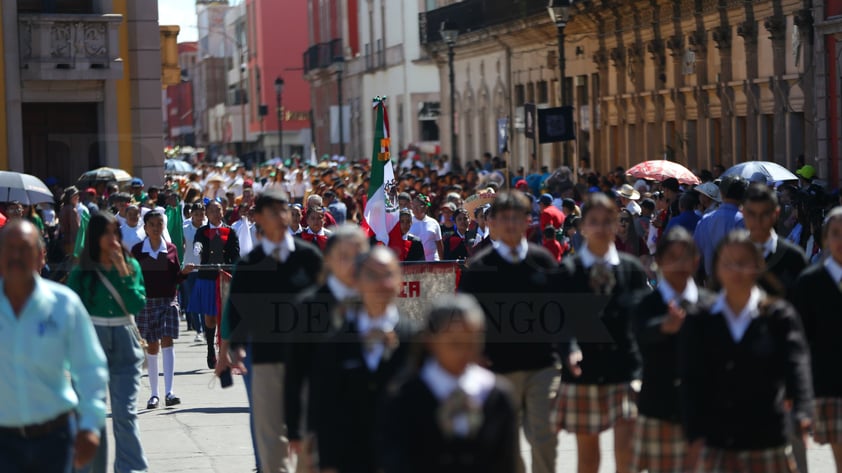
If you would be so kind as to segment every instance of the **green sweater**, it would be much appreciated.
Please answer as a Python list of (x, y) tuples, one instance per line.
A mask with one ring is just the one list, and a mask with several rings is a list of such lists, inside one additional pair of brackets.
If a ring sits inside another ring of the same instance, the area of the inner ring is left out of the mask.
[[(67, 286), (72, 289), (79, 295), (88, 311), (92, 316), (105, 317), (121, 317), (125, 315), (119, 304), (114, 299), (107, 288), (100, 281), (95, 272), (90, 279), (78, 265), (71, 270), (67, 280)], [(130, 314), (135, 315), (143, 309), (146, 301), (146, 291), (140, 265), (134, 258), (128, 257), (127, 262), (131, 275), (122, 278), (115, 268), (102, 272), (120, 294), (126, 307)], [(94, 286), (92, 293), (90, 286), (92, 282)]]

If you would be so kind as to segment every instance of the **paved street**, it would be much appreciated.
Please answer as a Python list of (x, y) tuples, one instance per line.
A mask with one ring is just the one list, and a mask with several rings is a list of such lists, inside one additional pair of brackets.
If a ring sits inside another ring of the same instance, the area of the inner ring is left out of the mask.
[[(250, 472), (253, 468), (253, 457), (249, 429), (245, 389), (241, 378), (235, 377), (233, 388), (222, 390), (205, 365), (205, 345), (192, 342), (194, 333), (182, 331), (182, 337), (176, 344), (176, 369), (175, 388), (182, 401), (182, 405), (174, 408), (160, 408), (154, 411), (141, 410), (140, 417), (143, 444), (150, 463), (150, 472), (214, 472), (225, 473)], [(835, 472), (830, 448), (812, 445), (809, 460), (811, 473), (830, 473)], [(558, 473), (575, 472), (575, 444), (572, 437), (565, 433), (560, 437)], [(604, 456), (601, 472), (615, 473), (612, 449), (612, 436), (610, 432), (601, 437)], [(149, 395), (147, 378), (143, 377), (140, 401), (144, 407)], [(114, 461), (114, 444), (109, 442), (109, 460)], [(522, 449), (529, 451), (526, 442), (522, 438)], [(163, 379), (160, 384), (163, 389)]]

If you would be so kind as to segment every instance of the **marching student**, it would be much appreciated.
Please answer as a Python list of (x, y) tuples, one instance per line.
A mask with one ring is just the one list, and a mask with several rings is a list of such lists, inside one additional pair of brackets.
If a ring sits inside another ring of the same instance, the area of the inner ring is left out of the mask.
[(338, 226), (328, 240), (324, 254), (324, 269), (320, 286), (314, 286), (299, 296), (298, 313), (301, 318), (287, 344), (287, 356), (284, 377), (284, 410), (288, 436), (292, 452), (298, 453), (298, 465), (310, 465), (315, 460), (310, 456), (316, 434), (316, 392), (313, 381), (319, 374), (315, 368), (315, 354), (336, 321), (337, 312), (342, 310), (341, 305), (350, 303), (359, 297), (354, 285), (354, 264), (358, 255), (369, 250), (369, 241), (360, 226), (347, 224)]
[(639, 414), (635, 428), (632, 463), (632, 472), (665, 473), (684, 473), (692, 470), (687, 461), (687, 447), (681, 425), (679, 404), (681, 379), (678, 374), (677, 356), (680, 331), (687, 313), (692, 311), (701, 298), (710, 305), (713, 295), (697, 288), (693, 278), (699, 266), (700, 255), (692, 236), (685, 228), (678, 226), (667, 231), (658, 242), (655, 258), (659, 272), (657, 291), (646, 291), (633, 307), (631, 319), (643, 361), (642, 385), (638, 402)]
[(146, 305), (135, 317), (141, 337), (148, 343), (146, 355), (151, 396), (147, 404), (147, 410), (159, 407), (158, 374), (158, 353), (162, 351), (165, 385), (165, 403), (167, 407), (180, 404), (180, 399), (173, 393), (174, 363), (174, 351), (173, 340), (179, 337), (179, 307), (176, 295), (177, 287), (193, 269), (193, 265), (187, 265), (181, 270), (176, 248), (173, 244), (163, 240), (164, 218), (160, 212), (153, 210), (143, 216), (146, 238), (132, 248), (131, 253), (140, 265), (146, 290)]
[(248, 344), (252, 347), (251, 384), (251, 402), (254, 431), (261, 471), (275, 473), (288, 471), (288, 442), (286, 437), (283, 407), (283, 386), (288, 334), (298, 322), (294, 303), (297, 295), (315, 284), (322, 267), (322, 258), (318, 249), (309, 243), (293, 238), (288, 229), (291, 217), (288, 198), (285, 194), (271, 190), (259, 195), (255, 202), (255, 219), (264, 234), (258, 245), (237, 263), (232, 274), (229, 297), (223, 314), (219, 363), (215, 369), (218, 376), (231, 367), (246, 372), (243, 362)]
[[(524, 325), (530, 327), (532, 313), (516, 309), (536, 303), (542, 305), (557, 290), (552, 283), (557, 275), (558, 263), (543, 247), (528, 243), (525, 237), (531, 214), (531, 206), (527, 197), (519, 191), (499, 193), (491, 205), (489, 216), (491, 235), (486, 246), (473, 255), (460, 279), (458, 291), (474, 295), (483, 307), (487, 322), (484, 366), (502, 376), (512, 385), (513, 401), (532, 453), (532, 473), (550, 473), (555, 471), (558, 439), (551, 420), (551, 403), (547, 401), (556, 396), (560, 379), (558, 346), (555, 334), (548, 334), (538, 328), (523, 330)], [(525, 464), (518, 454), (515, 472), (525, 472)]]
[(768, 296), (756, 284), (764, 268), (763, 255), (744, 229), (730, 232), (719, 244), (710, 262), (716, 282), (722, 288), (712, 305), (699, 308), (698, 313), (685, 319), (680, 350), (683, 419), (692, 464), (704, 447), (702, 465), (705, 472), (741, 473), (750, 472), (791, 473), (797, 469), (787, 435), (787, 410), (784, 397), (792, 398), (792, 415), (797, 421), (798, 433), (806, 438), (813, 414), (813, 397), (808, 348), (798, 313), (787, 301)]
[[(194, 247), (188, 250), (200, 256), (200, 264), (219, 264), (230, 265), (239, 259), (239, 242), (236, 233), (222, 220), (223, 212), (221, 204), (216, 201), (209, 201), (206, 207), (206, 212), (208, 223), (197, 231), (194, 241)], [(216, 289), (216, 280), (218, 276), (219, 270), (215, 269), (198, 270), (197, 278), (192, 292), (188, 312), (204, 314), (205, 332), (205, 337), (207, 345), (207, 365), (209, 369), (215, 369), (217, 358), (215, 349), (217, 318), (222, 309), (217, 305)]]
[(469, 255), (469, 248), (473, 248), (473, 243), (468, 241), (467, 236), (469, 219), (467, 210), (460, 208), (454, 212), (454, 223), (453, 231), (448, 233), (444, 238), (444, 260), (465, 260)]
[(842, 360), (842, 346), (838, 336), (842, 331), (842, 319), (838, 310), (842, 305), (842, 207), (835, 207), (825, 218), (822, 233), (822, 239), (827, 255), (823, 262), (814, 264), (804, 271), (795, 284), (792, 299), (802, 319), (810, 348), (813, 383), (816, 398), (813, 437), (818, 444), (831, 444), (837, 472), (842, 472), (842, 378), (840, 374), (838, 360)]
[(317, 246), (321, 251), (325, 250), (328, 239), (332, 232), (324, 227), (325, 211), (323, 207), (312, 207), (308, 209), (306, 220), (308, 224), (307, 228), (298, 236), (302, 239)]
[(316, 356), (316, 370), (318, 377), (314, 381), (317, 399), (314, 409), (319, 414), (316, 423), (319, 467), (322, 472), (331, 471), (342, 473), (376, 473), (380, 467), (376, 454), (376, 426), (378, 422), (378, 411), (382, 406), (388, 385), (406, 365), (411, 342), (416, 332), (411, 322), (401, 317), (395, 304), (402, 284), (401, 272), (397, 257), (389, 248), (378, 246), (357, 258), (354, 275), (361, 302), (350, 306), (344, 313), (342, 327), (334, 330), (321, 345)]
[(632, 432), (637, 411), (634, 401), (633, 381), (640, 379), (640, 357), (629, 319), (629, 312), (633, 294), (647, 288), (647, 277), (643, 267), (636, 257), (618, 251), (614, 244), (619, 215), (616, 203), (604, 194), (591, 194), (583, 206), (582, 227), (586, 242), (575, 256), (564, 261), (560, 288), (564, 293), (593, 294), (609, 298), (607, 305), (598, 315), (600, 321), (612, 338), (604, 343), (573, 339), (562, 344), (563, 381), (559, 395), (559, 428), (576, 435), (578, 456), (578, 472), (583, 473), (595, 473), (599, 470), (600, 458), (599, 433), (614, 428), (615, 461), (618, 473), (627, 473), (631, 460)]
[(473, 297), (461, 294), (434, 302), (428, 314), (425, 330), (422, 335), (423, 348), (414, 367), (415, 373), (399, 386), (391, 396), (381, 417), (379, 452), (385, 473), (512, 473), (515, 469), (518, 433), (515, 410), (510, 398), (508, 385), (488, 370), (479, 366), (484, 343), (485, 319), (481, 308)]

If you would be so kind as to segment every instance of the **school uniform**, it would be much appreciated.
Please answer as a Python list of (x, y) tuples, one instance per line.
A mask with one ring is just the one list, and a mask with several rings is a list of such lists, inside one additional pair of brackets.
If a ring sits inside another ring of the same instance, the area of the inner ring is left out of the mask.
[(284, 428), (283, 398), (284, 394), (283, 382), (288, 339), (300, 322), (295, 304), (297, 295), (315, 284), (322, 267), (322, 259), (319, 249), (284, 232), (284, 239), (278, 244), (263, 238), (258, 246), (237, 263), (233, 271), (228, 300), (221, 325), (223, 339), (229, 341), (233, 350), (251, 344), (252, 394), (251, 398), (256, 442), (262, 469), (266, 471), (285, 471), (287, 440)]
[(311, 463), (313, 440), (316, 435), (317, 417), (320, 413), (314, 408), (317, 404), (314, 381), (319, 375), (316, 366), (316, 353), (332, 329), (340, 323), (342, 314), (338, 312), (342, 303), (358, 298), (356, 291), (344, 285), (333, 276), (329, 276), (324, 285), (308, 289), (299, 298), (297, 305), (298, 322), (288, 341), (284, 379), (284, 410), (288, 438), (292, 441), (303, 441), (304, 445), (298, 461), (299, 465)]
[[(557, 310), (558, 296), (554, 282), (557, 275), (558, 263), (543, 247), (527, 243), (525, 239), (513, 250), (499, 241), (493, 242), (488, 238), (488, 245), (471, 258), (461, 276), (458, 290), (475, 296), (483, 307), (486, 320), (485, 356), (490, 363), (490, 371), (503, 375), (512, 388), (512, 397), (518, 413), (519, 421), (527, 425), (526, 434), (532, 449), (532, 472), (547, 473), (555, 471), (556, 450), (558, 438), (551, 422), (551, 406), (548, 400), (556, 396), (560, 379), (558, 350), (559, 344), (558, 326), (563, 323)], [(516, 472), (524, 471), (524, 464), (518, 455)]]
[(725, 302), (724, 291), (710, 307), (701, 307), (698, 313), (685, 319), (680, 350), (684, 426), (688, 442), (703, 439), (705, 443), (704, 458), (705, 471), (742, 473), (758, 471), (769, 472), (794, 472), (796, 467), (787, 439), (787, 413), (783, 403), (786, 396), (792, 399), (792, 414), (797, 419), (811, 419), (813, 414), (813, 395), (807, 344), (798, 314), (788, 302), (771, 298), (755, 286), (745, 308), (738, 314), (734, 314)]
[(378, 453), (385, 473), (510, 473), (515, 470), (517, 451), (517, 417), (505, 382), (497, 378), (489, 371), (472, 364), (458, 377), (449, 374), (433, 359), (425, 362), (418, 374), (405, 381), (390, 397), (385, 407), (379, 432)]
[(691, 314), (701, 297), (707, 305), (711, 303), (714, 295), (705, 291), (700, 291), (691, 278), (682, 293), (678, 293), (664, 280), (660, 280), (657, 291), (645, 291), (639, 294), (640, 298), (634, 305), (631, 315), (632, 325), (642, 357), (642, 384), (637, 404), (638, 412), (633, 443), (632, 471), (647, 471), (651, 473), (669, 472), (684, 473), (683, 463), (688, 450), (682, 429), (679, 404), (681, 379), (679, 375), (677, 362), (679, 335), (662, 333), (661, 327), (667, 316), (669, 303), (673, 302)]
[(421, 240), (416, 236), (411, 234), (407, 234), (404, 242), (408, 242), (409, 249), (408, 247), (406, 258), (401, 261), (425, 261), (425, 257), (423, 244)]
[(298, 237), (305, 241), (313, 244), (317, 246), (322, 252), (326, 249), (327, 241), (332, 233), (330, 230), (323, 228), (317, 233), (312, 232), (309, 228), (300, 233)]
[[(577, 434), (597, 434), (611, 428), (618, 419), (634, 419), (637, 415), (632, 383), (641, 377), (641, 364), (637, 341), (632, 331), (629, 314), (635, 292), (648, 289), (647, 278), (643, 267), (637, 258), (619, 251), (612, 245), (603, 259), (595, 256), (585, 244), (579, 253), (562, 263), (562, 277), (559, 289), (565, 293), (604, 295), (608, 297), (607, 305), (596, 315), (607, 333), (602, 340), (595, 341), (583, 340), (573, 337), (563, 343), (561, 351), (564, 364), (559, 402), (560, 427), (569, 432)], [(582, 371), (580, 377), (574, 377), (567, 364), (568, 356), (580, 350), (584, 358), (579, 365)], [(598, 334), (588, 334), (592, 340)]]
[[(214, 264), (231, 265), (239, 259), (239, 241), (236, 233), (227, 224), (222, 223), (218, 226), (209, 223), (198, 230), (195, 235), (194, 246), (201, 245), (200, 258), (200, 264)], [(217, 316), (220, 309), (217, 305), (216, 288), (216, 280), (218, 276), (218, 270), (213, 269), (198, 270), (196, 281), (190, 299), (188, 312)], [(188, 249), (189, 252), (195, 249)]]
[(341, 473), (375, 473), (380, 467), (376, 454), (376, 428), (388, 385), (406, 366), (412, 340), (417, 332), (413, 323), (400, 316), (396, 307), (391, 306), (382, 317), (370, 318), (360, 306), (345, 313), (345, 321), (339, 329), (333, 331), (322, 344), (316, 355), (316, 372), (318, 376), (314, 381), (317, 400), (313, 408), (319, 413), (316, 422), (319, 469), (335, 468)]
[(465, 235), (461, 235), (454, 227), (453, 233), (447, 233), (443, 239), (444, 253), (444, 260), (466, 260), (469, 254), (468, 249), (469, 246)]
[(816, 408), (813, 429), (813, 439), (820, 444), (842, 442), (842, 380), (838, 364), (842, 357), (842, 344), (839, 340), (839, 335), (842, 331), (842, 317), (839, 312), (842, 302), (842, 266), (830, 256), (823, 262), (815, 264), (804, 271), (795, 284), (792, 299), (801, 317), (810, 348), (811, 370), (816, 401)]
[(767, 294), (778, 297), (787, 297), (797, 278), (806, 267), (808, 263), (804, 251), (798, 246), (779, 236), (773, 230), (772, 237), (761, 246), (766, 263), (766, 270), (758, 284)]

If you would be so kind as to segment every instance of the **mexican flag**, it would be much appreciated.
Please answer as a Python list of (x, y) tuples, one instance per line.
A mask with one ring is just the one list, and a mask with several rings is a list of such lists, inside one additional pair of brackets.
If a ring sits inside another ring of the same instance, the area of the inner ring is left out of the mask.
[(376, 237), (378, 241), (390, 246), (390, 239), (397, 244), (402, 242), (399, 224), (399, 211), (387, 194), (387, 186), (395, 185), (395, 178), (390, 155), (390, 141), (388, 117), (385, 105), (386, 97), (374, 97), (373, 106), (376, 112), (375, 130), (370, 175), (370, 185), (364, 212), (363, 228)]

